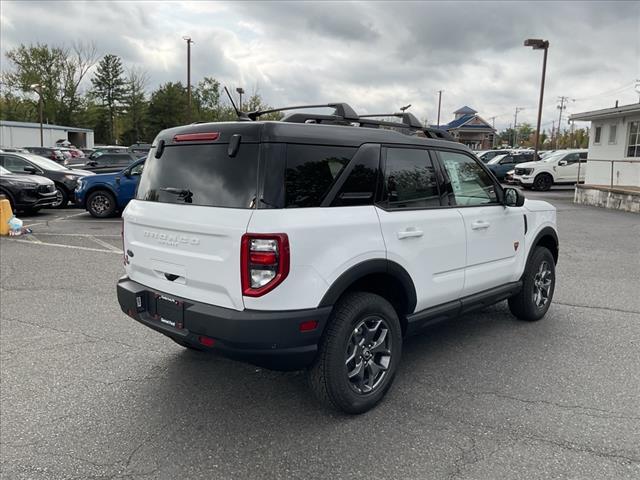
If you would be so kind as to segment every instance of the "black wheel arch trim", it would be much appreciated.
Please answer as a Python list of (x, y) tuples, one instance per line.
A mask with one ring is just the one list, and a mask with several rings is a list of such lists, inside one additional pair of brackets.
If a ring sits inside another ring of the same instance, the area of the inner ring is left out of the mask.
[(402, 266), (393, 261), (385, 259), (370, 259), (362, 262), (353, 266), (339, 276), (327, 291), (317, 307), (333, 306), (344, 292), (354, 283), (367, 275), (379, 273), (389, 274), (400, 282), (404, 288), (407, 302), (407, 312), (414, 312), (417, 303), (417, 299), (415, 287), (410, 275)]
[(558, 263), (559, 255), (559, 239), (556, 230), (549, 226), (543, 228), (537, 233), (532, 242), (532, 246), (529, 251), (525, 265), (527, 265), (535, 249), (538, 245), (540, 241), (543, 237), (549, 236), (553, 238), (555, 244), (556, 252), (551, 252), (554, 257), (556, 265)]

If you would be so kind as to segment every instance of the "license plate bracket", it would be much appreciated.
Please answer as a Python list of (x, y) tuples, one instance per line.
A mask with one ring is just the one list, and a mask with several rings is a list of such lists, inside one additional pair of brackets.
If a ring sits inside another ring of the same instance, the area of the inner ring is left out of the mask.
[(184, 325), (184, 302), (172, 298), (164, 295), (160, 295), (156, 297), (156, 317), (163, 325), (178, 329), (182, 329)]

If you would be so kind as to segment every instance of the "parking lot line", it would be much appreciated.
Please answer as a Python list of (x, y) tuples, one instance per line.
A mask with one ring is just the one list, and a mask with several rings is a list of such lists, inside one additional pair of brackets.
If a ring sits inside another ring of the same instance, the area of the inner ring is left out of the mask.
[(119, 238), (122, 236), (119, 234), (94, 234), (72, 233), (38, 232), (38, 235), (51, 236), (59, 236), (82, 237), (84, 238), (89, 237), (104, 237), (115, 238)]
[(102, 249), (86, 247), (69, 245), (58, 244), (38, 241), (26, 240), (20, 239), (16, 239), (12, 241), (20, 243), (27, 243), (32, 245), (47, 246), (57, 247), (64, 248), (96, 252), (117, 254), (121, 255), (124, 253), (118, 249)]
[(118, 249), (118, 248), (100, 239), (90, 235), (86, 238), (92, 239), (91, 240), (100, 245), (106, 248), (119, 253), (122, 253), (122, 250)]

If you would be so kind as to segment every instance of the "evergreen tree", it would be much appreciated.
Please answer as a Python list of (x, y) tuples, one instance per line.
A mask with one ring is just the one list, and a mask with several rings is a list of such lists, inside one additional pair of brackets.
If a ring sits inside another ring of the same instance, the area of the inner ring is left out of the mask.
[(93, 86), (92, 93), (101, 103), (107, 114), (109, 130), (109, 143), (116, 143), (115, 120), (126, 92), (126, 84), (123, 75), (124, 71), (121, 59), (117, 56), (110, 54), (106, 54), (99, 62), (94, 76), (91, 80)]

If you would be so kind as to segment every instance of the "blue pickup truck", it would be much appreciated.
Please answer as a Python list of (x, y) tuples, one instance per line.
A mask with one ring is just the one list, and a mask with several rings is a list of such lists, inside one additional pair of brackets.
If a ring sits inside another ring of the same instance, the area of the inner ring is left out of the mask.
[(86, 210), (94, 217), (103, 218), (110, 217), (123, 210), (134, 195), (144, 166), (145, 158), (136, 161), (121, 171), (114, 173), (99, 174), (83, 177), (78, 183), (75, 192), (75, 203)]

